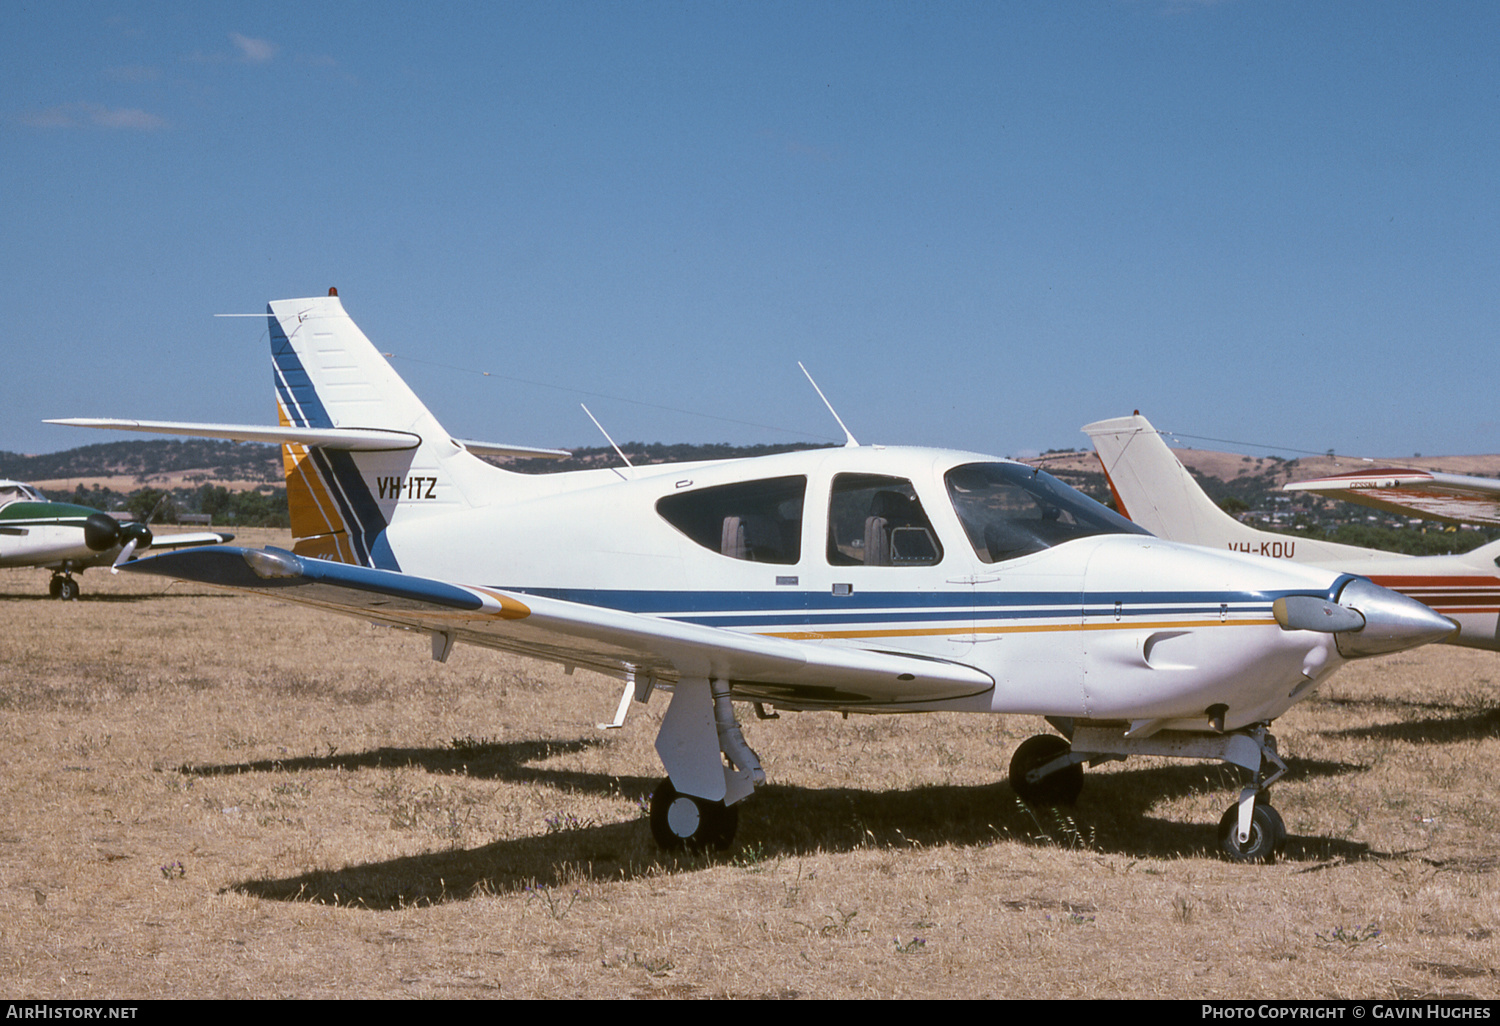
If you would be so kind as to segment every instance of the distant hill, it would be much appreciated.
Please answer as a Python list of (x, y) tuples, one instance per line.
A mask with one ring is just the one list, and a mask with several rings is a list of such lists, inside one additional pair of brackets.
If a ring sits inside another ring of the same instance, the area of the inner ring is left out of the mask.
[[(279, 446), (214, 440), (154, 439), (93, 444), (50, 454), (29, 455), (0, 451), (0, 477), (30, 482), (46, 490), (62, 492), (81, 485), (127, 492), (143, 487), (177, 490), (208, 484), (242, 490), (282, 485), (283, 470)], [(815, 445), (782, 445), (674, 444), (629, 442), (620, 446), (634, 465), (741, 458), (819, 447)], [(487, 462), (523, 473), (550, 473), (621, 465), (619, 457), (609, 446), (574, 449), (571, 456), (561, 460), (487, 458)]]
[[(180, 489), (205, 483), (252, 488), (283, 483), (279, 447), (257, 443), (191, 439), (152, 439), (93, 444), (53, 453), (29, 456), (0, 450), (0, 477), (57, 487), (112, 479), (114, 488), (126, 484)], [(1395, 458), (1371, 462), (1345, 457), (1315, 456), (1286, 461), (1278, 457), (1256, 457), (1199, 449), (1173, 450), (1197, 477), (1216, 480), (1215, 488), (1272, 492), (1291, 479), (1323, 476), (1376, 466), (1408, 466), (1468, 475), (1500, 477), (1500, 455)], [(730, 459), (825, 447), (811, 444), (774, 445), (670, 444), (632, 441), (620, 446), (634, 465)], [(1107, 491), (1099, 463), (1091, 449), (1056, 450), (1025, 460), (1090, 491)], [(574, 449), (570, 457), (560, 460), (491, 458), (489, 463), (526, 473), (546, 473), (620, 465), (615, 450), (603, 446)]]
[(244, 486), (282, 483), (282, 470), (279, 448), (271, 445), (195, 439), (154, 439), (93, 444), (49, 454), (29, 455), (0, 451), (0, 477), (46, 485), (110, 482), (116, 489), (127, 483), (171, 488), (206, 483), (222, 484), (232, 482)]
[[(805, 444), (733, 446), (726, 443), (714, 444), (675, 444), (627, 442), (620, 447), (633, 466), (641, 465), (735, 459), (829, 447), (829, 444)], [(571, 450), (572, 455), (564, 459), (486, 459), (492, 464), (524, 473), (551, 473), (622, 466), (619, 455), (610, 447), (588, 447)]]

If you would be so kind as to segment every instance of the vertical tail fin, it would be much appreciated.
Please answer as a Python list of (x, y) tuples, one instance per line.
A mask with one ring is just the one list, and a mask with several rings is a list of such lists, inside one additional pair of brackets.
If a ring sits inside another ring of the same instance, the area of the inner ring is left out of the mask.
[(1138, 415), (1092, 423), (1081, 429), (1091, 437), (1122, 514), (1159, 537), (1184, 543), (1223, 547), (1227, 541), (1259, 534), (1222, 511), (1201, 489), (1146, 418)]
[(496, 478), (510, 475), (479, 460), (454, 441), (345, 312), (336, 294), (325, 297), (272, 301), (268, 315), (278, 413), (281, 425), (302, 428), (363, 428), (402, 432), (421, 438), (413, 448), (407, 440), (389, 450), (341, 448), (335, 445), (283, 442), (282, 449), (294, 545), (296, 553), (381, 568), (400, 570), (384, 532), (402, 518), (421, 517), (480, 504), (492, 495)]
[(1260, 530), (1227, 515), (1207, 496), (1148, 421), (1139, 415), (1098, 422), (1082, 428), (1090, 435), (1123, 514), (1163, 539), (1269, 557), (1336, 565), (1356, 571), (1362, 561), (1392, 559), (1393, 554), (1365, 548)]

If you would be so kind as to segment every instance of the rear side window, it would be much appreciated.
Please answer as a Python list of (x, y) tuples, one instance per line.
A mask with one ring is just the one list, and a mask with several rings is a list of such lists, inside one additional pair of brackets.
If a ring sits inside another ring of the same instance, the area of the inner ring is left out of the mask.
[(655, 506), (660, 516), (699, 545), (729, 557), (748, 561), (788, 565), (798, 563), (806, 477), (794, 476), (708, 487), (664, 497)]
[(923, 566), (935, 564), (942, 559), (942, 549), (910, 482), (906, 479), (868, 474), (839, 474), (834, 477), (830, 503), (827, 557), (830, 565), (905, 566)]

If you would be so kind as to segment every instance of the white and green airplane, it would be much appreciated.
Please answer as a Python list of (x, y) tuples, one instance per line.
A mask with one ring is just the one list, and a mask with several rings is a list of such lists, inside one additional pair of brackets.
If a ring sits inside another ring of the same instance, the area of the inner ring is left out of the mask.
[(49, 592), (52, 597), (67, 600), (78, 599), (81, 588), (73, 575), (94, 566), (117, 566), (149, 550), (163, 550), (202, 545), (222, 544), (233, 539), (233, 535), (217, 532), (192, 532), (156, 537), (146, 524), (130, 521), (122, 522), (104, 512), (77, 504), (49, 501), (35, 486), (12, 480), (0, 480), (0, 567), (42, 567), (52, 570)]

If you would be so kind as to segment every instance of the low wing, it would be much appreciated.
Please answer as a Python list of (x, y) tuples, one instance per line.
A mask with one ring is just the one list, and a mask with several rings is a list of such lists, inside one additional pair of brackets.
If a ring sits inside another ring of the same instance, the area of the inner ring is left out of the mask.
[(1500, 525), (1500, 480), (1449, 474), (1413, 469), (1373, 469), (1286, 484), (1284, 490), (1309, 492), (1390, 512), (1455, 523)]
[(461, 585), (411, 575), (299, 556), (280, 550), (223, 546), (192, 549), (142, 559), (121, 567), (124, 572), (156, 574), (230, 589), (254, 592), (371, 621), (432, 633), (435, 653), (454, 640), (593, 669), (617, 676), (630, 672), (669, 684), (685, 676), (728, 678), (738, 698), (771, 700), (786, 707), (835, 708), (933, 702), (981, 694), (993, 688), (992, 677), (963, 663), (750, 634), (492, 588)]
[(185, 532), (168, 534), (154, 534), (149, 551), (173, 550), (179, 548), (221, 545), (233, 540), (234, 534), (218, 532)]

